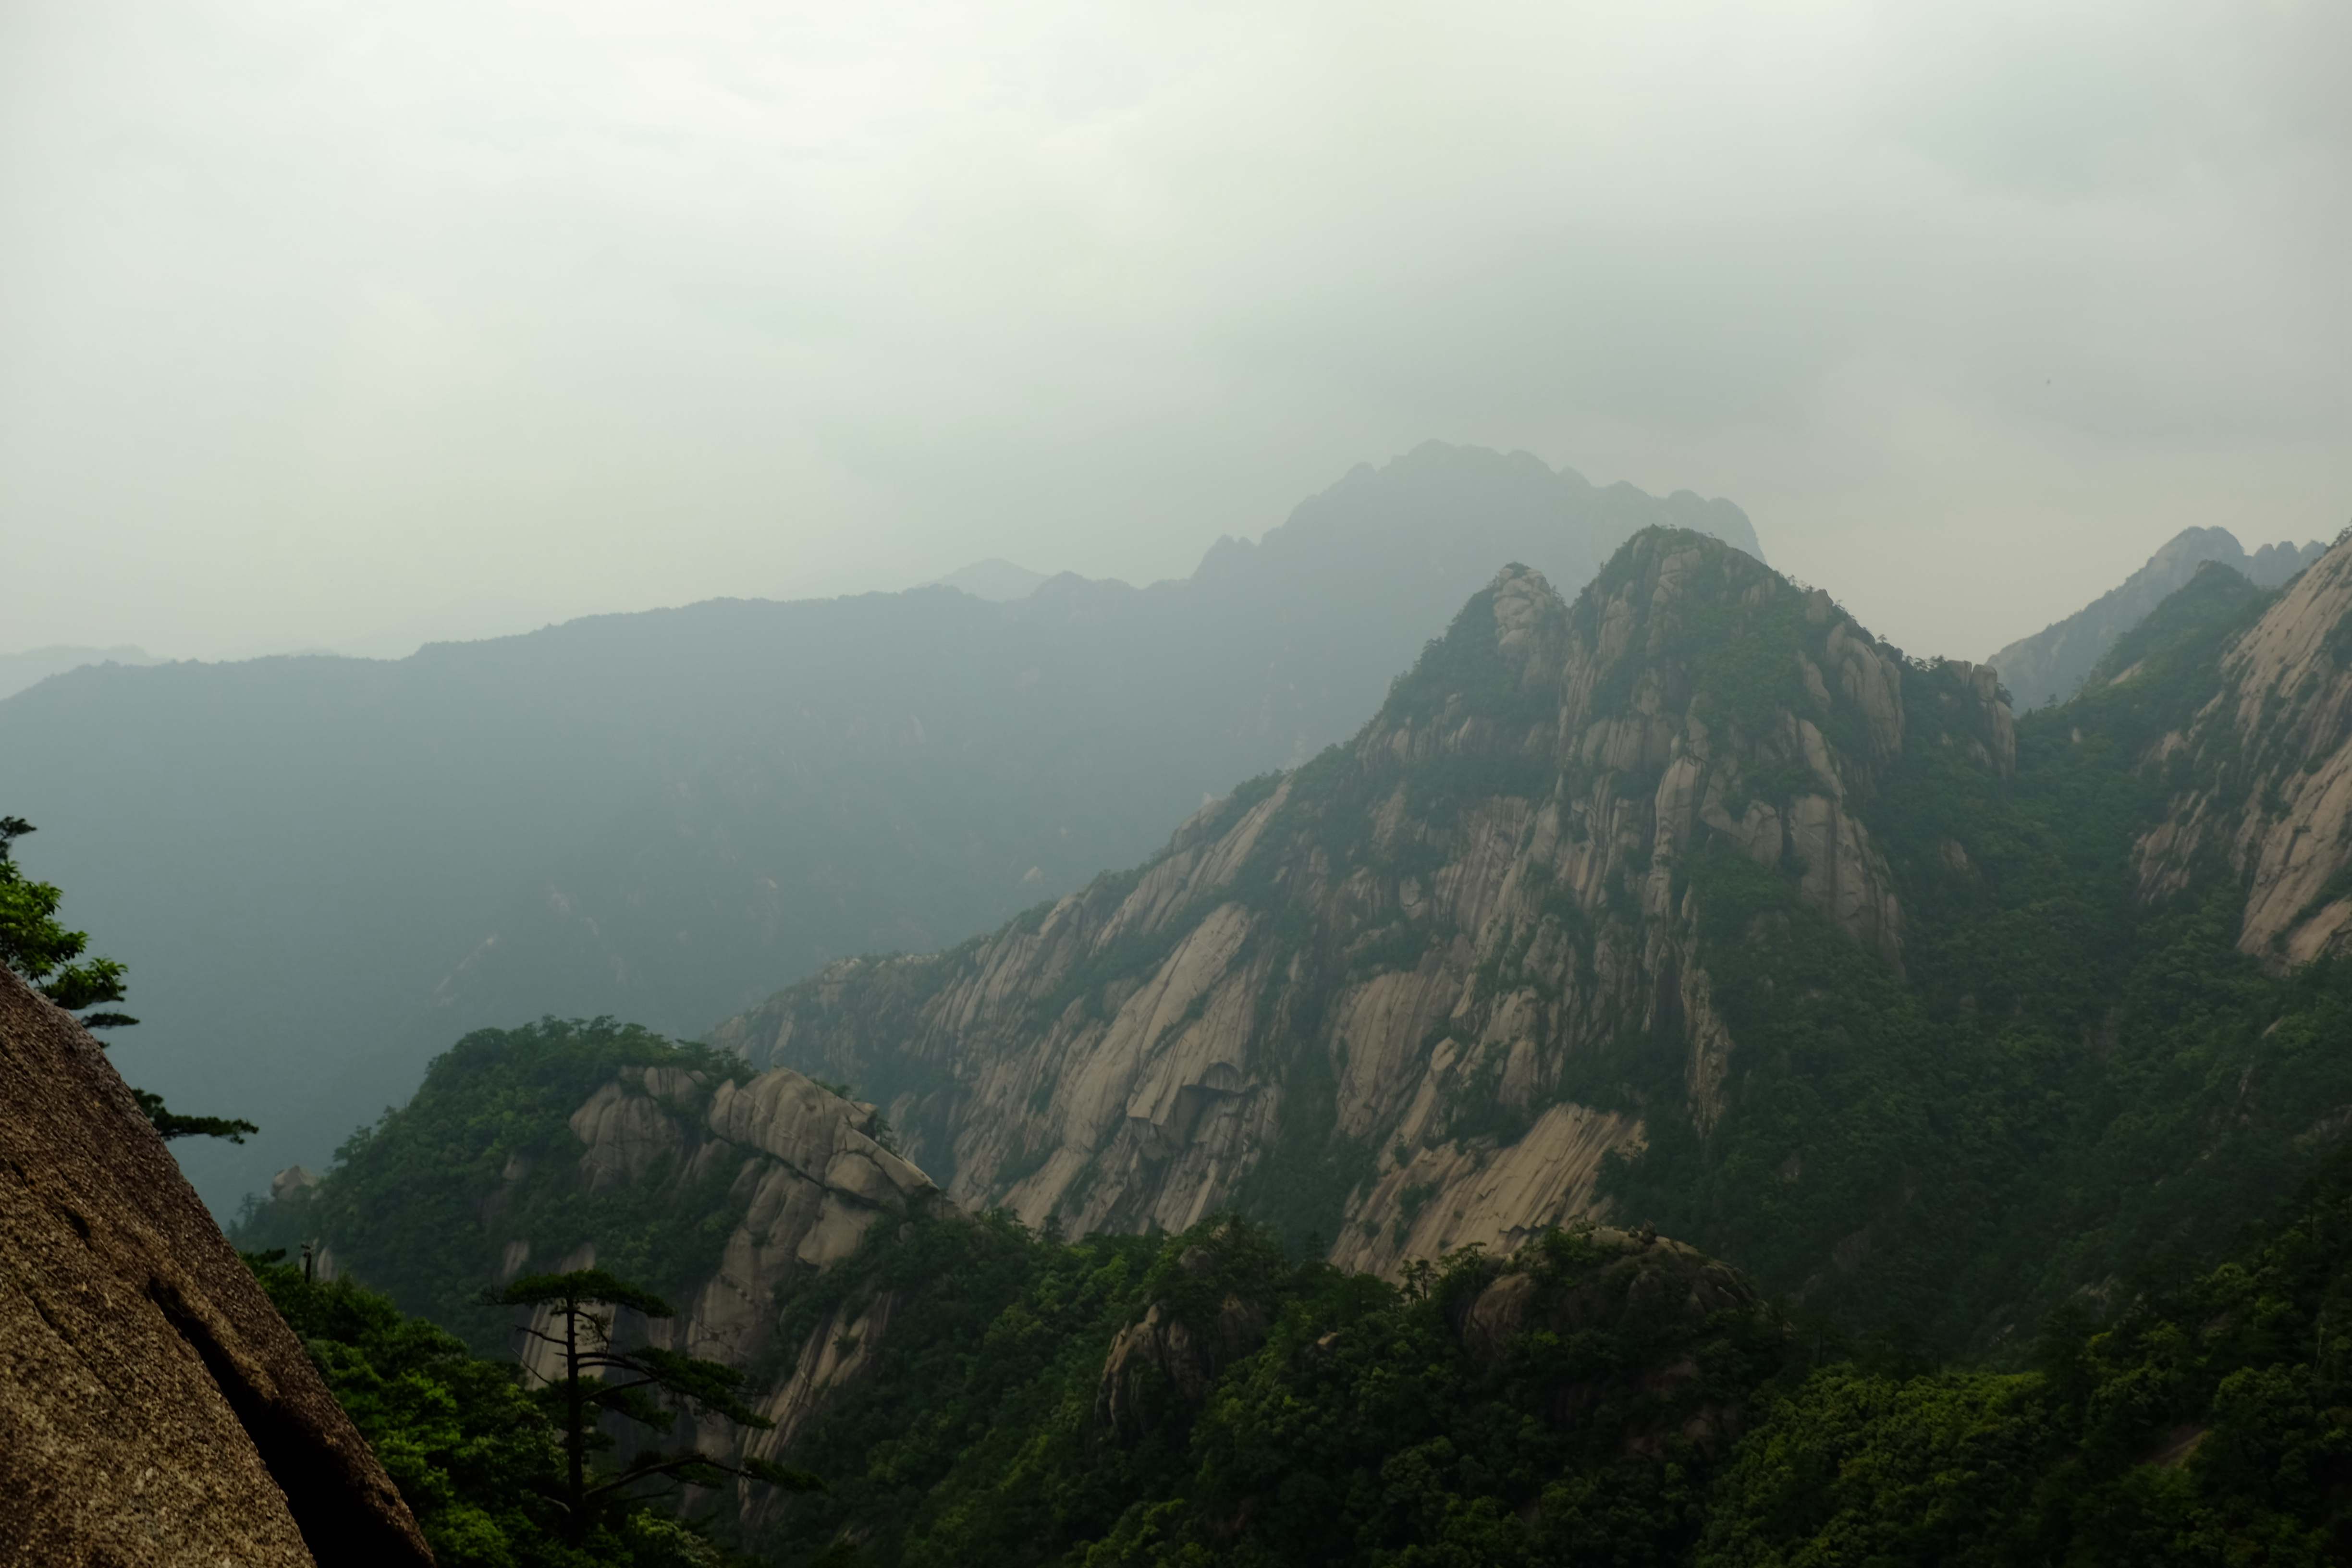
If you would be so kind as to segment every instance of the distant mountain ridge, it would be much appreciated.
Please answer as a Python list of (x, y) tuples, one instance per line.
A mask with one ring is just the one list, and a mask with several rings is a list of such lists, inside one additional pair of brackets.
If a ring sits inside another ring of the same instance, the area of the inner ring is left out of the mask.
[[(688, 1047), (599, 1024), (482, 1033), (444, 1056), (414, 1102), (244, 1227), (246, 1246), (326, 1235), (357, 1272), (437, 1311), (540, 1260), (643, 1259), (694, 1344), (746, 1368), (776, 1426), (752, 1443), (826, 1472), (834, 1492), (742, 1517), (797, 1561), (844, 1538), (885, 1563), (1037, 1563), (1042, 1531), (1070, 1559), (1135, 1561), (1138, 1521), (1195, 1561), (1389, 1563), (1405, 1536), (1395, 1489), (1424, 1460), (1410, 1516), (1462, 1526), (1433, 1562), (1826, 1563), (1864, 1549), (1885, 1563), (2345, 1558), (2352, 1481), (2299, 1457), (2342, 1453), (2352, 1432), (2352, 1380), (2316, 1347), (2340, 1308), (2352, 1220), (2352, 965), (2315, 962), (2352, 943), (2352, 537), (2277, 591), (2210, 561), (2115, 643), (2076, 699), (2014, 721), (1990, 667), (1906, 657), (1812, 590), (1700, 533), (1641, 531), (1572, 601), (1516, 563), (1475, 594), (1349, 742), (1205, 805), (1154, 856), (941, 952), (840, 961)], [(1666, 1472), (1691, 1489), (1643, 1518)]]
[(2218, 563), (2237, 571), (2260, 588), (2277, 588), (2318, 558), (2326, 547), (2316, 541), (2298, 546), (2282, 540), (2248, 553), (2231, 531), (2220, 527), (2189, 528), (2172, 538), (2121, 584), (2075, 614), (1999, 650), (1988, 658), (2021, 711), (2072, 698), (2110, 647), (2168, 596), (2183, 587), (2205, 563)]
[(129, 666), (144, 666), (159, 662), (138, 646), (126, 644), (103, 647), (66, 645), (55, 645), (0, 655), (0, 698), (4, 698), (57, 674), (85, 666), (110, 662)]
[(1002, 558), (991, 558), (971, 563), (924, 585), (950, 587), (992, 602), (1009, 602), (1026, 598), (1052, 575), (1029, 569)]
[(1358, 728), (1398, 671), (1505, 561), (1520, 560), (1572, 586), (1639, 526), (1667, 521), (1713, 528), (1752, 556), (1755, 531), (1731, 503), (1594, 485), (1528, 457), (1431, 443), (1313, 496), (1256, 543), (1219, 541), (1191, 579), (1139, 587), (1061, 575), (1012, 604), (940, 587), (790, 604), (737, 600), (578, 620), (520, 637), (427, 647), (398, 662), (310, 658), (75, 671), (0, 703), (0, 804), (40, 826), (38, 870), (72, 889), (68, 915), (129, 963), (144, 1028), (118, 1048), (157, 1092), (193, 1091), (264, 1126), (247, 1148), (187, 1148), (182, 1158), (210, 1202), (229, 1205), (288, 1163), (319, 1164), (351, 1128), (409, 1090), (426, 1058), (474, 1026), (608, 1014), (691, 1035), (826, 962), (859, 952), (937, 949), (1150, 851), (1168, 827), (1240, 779), (1301, 762)]

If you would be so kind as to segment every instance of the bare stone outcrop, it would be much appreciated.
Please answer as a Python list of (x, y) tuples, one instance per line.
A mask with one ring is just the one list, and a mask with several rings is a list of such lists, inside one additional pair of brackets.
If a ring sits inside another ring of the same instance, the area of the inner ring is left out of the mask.
[(0, 970), (0, 1562), (48, 1564), (430, 1565), (433, 1557), (390, 1479), (328, 1392), (299, 1344), (230, 1247), (96, 1045), (70, 1017)]
[(2141, 840), (2137, 852), (2143, 896), (2159, 898), (2187, 886), (2205, 866), (2220, 865), (2243, 880), (2247, 892), (2238, 946), (2280, 968), (2302, 963), (2352, 943), (2352, 541), (2343, 541), (2309, 566), (2223, 656), (2223, 688), (2184, 731), (2168, 735), (2155, 748), (2150, 763), (2182, 770), (2195, 782), (2172, 801), (2164, 821)]
[(1861, 628), (1830, 599), (1698, 534), (1655, 530), (1638, 535), (1571, 605), (1524, 566), (1499, 573), (1349, 746), (1202, 809), (1157, 858), (944, 955), (839, 963), (714, 1033), (756, 1065), (783, 1063), (859, 1085), (957, 1202), (1087, 1232), (1184, 1229), (1218, 1209), (1282, 1206), (1301, 1178), (1273, 1174), (1273, 1152), (1324, 1140), (1320, 1226), (1336, 1263), (1387, 1270), (1474, 1242), (1505, 1248), (1548, 1226), (1606, 1213), (1597, 1181), (1607, 1157), (1645, 1146), (1642, 1115), (1580, 1104), (1566, 1089), (1580, 1060), (1633, 1037), (1679, 1051), (1691, 1121), (1704, 1137), (1726, 1113), (1738, 1047), (1706, 965), (1699, 873), (1727, 855), (1759, 866), (1859, 947), (1900, 970), (1905, 914), (1868, 816), (1886, 770), (1916, 747), (1940, 746), (1998, 777), (2014, 769), (2015, 731), (1990, 668), (1907, 660)]
[[(625, 1068), (573, 1113), (569, 1124), (584, 1146), (576, 1169), (584, 1192), (662, 1179), (672, 1191), (703, 1190), (715, 1173), (731, 1172), (727, 1195), (742, 1205), (742, 1217), (729, 1234), (717, 1268), (681, 1302), (677, 1319), (631, 1326), (652, 1342), (740, 1366), (760, 1355), (774, 1325), (778, 1287), (823, 1269), (852, 1253), (873, 1224), (918, 1212), (938, 1196), (930, 1178), (877, 1140), (876, 1108), (847, 1100), (788, 1068), (773, 1069), (742, 1083), (667, 1067)], [(507, 1279), (536, 1268), (558, 1271), (594, 1266), (593, 1244), (559, 1258), (534, 1258), (533, 1237), (517, 1234), (500, 1238)], [(494, 1198), (484, 1205), (494, 1229), (504, 1208)], [(773, 1397), (785, 1404), (803, 1396), (786, 1388)], [(526, 1338), (526, 1366), (539, 1369)]]

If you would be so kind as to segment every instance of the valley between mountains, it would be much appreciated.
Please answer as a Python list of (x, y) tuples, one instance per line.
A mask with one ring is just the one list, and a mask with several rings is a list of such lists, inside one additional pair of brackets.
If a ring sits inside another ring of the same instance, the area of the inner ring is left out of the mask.
[[(322, 1240), (336, 1268), (499, 1353), (510, 1325), (478, 1292), (529, 1271), (602, 1266), (663, 1292), (679, 1310), (628, 1331), (743, 1369), (768, 1421), (740, 1449), (828, 1475), (815, 1500), (740, 1489), (723, 1510), (736, 1540), (776, 1561), (1049, 1562), (1961, 1561), (2103, 1561), (2117, 1532), (2266, 1531), (2321, 1562), (2346, 1544), (2347, 1429), (2325, 1304), (2346, 1289), (2344, 1240), (2324, 1240), (2352, 1118), (2352, 978), (2338, 963), (2352, 905), (2352, 546), (2340, 542), (2277, 590), (2212, 563), (2116, 639), (2072, 700), (2017, 718), (1994, 668), (1906, 656), (1812, 590), (1707, 535), (1645, 529), (1570, 600), (1517, 564), (1474, 595), (1352, 739), (1202, 807), (1158, 853), (943, 952), (841, 960), (688, 1045), (604, 1019), (470, 1035), (321, 1176), (293, 1169), (239, 1223), (241, 1246)], [(2302, 1373), (2286, 1341), (2216, 1338), (2216, 1300), (2245, 1290), (2321, 1336)], [(2293, 1437), (2315, 1457), (2257, 1484), (2220, 1458)], [(1942, 1513), (1914, 1517), (1906, 1465), (1970, 1477)], [(1902, 1433), (1884, 1475), (1803, 1487)], [(2179, 1314), (2212, 1309), (2195, 1353), (2162, 1349)], [(2276, 1377), (2294, 1417), (2229, 1402)], [(1843, 1531), (1879, 1542), (1879, 1556), (1807, 1555)], [(1393, 1355), (1423, 1368), (1410, 1394), (1379, 1389)]]

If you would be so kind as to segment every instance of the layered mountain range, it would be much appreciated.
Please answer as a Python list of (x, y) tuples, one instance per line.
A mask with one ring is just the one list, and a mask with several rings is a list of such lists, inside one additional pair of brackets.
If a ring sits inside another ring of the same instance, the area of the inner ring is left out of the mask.
[(1679, 1077), (1676, 1114), (1703, 1136), (1725, 1116), (1733, 1046), (1705, 953), (1701, 886), (1727, 858), (1783, 883), (1797, 906), (1893, 971), (1903, 963), (1903, 904), (1865, 811), (1906, 749), (1946, 749), (1995, 780), (2011, 771), (2015, 743), (1990, 671), (1965, 665), (1907, 667), (1818, 593), (1804, 594), (1744, 554), (1692, 534), (1654, 530), (1633, 542), (1571, 608), (1535, 570), (1511, 566), (1477, 595), (1353, 742), (1202, 810), (1158, 858), (946, 955), (838, 964), (716, 1035), (749, 1059), (847, 1079), (886, 1103), (909, 1150), (970, 1206), (1009, 1205), (1033, 1225), (1180, 1230), (1226, 1206), (1281, 1206), (1332, 1241), (1335, 1262), (1378, 1270), (1475, 1242), (1507, 1251), (1541, 1227), (1608, 1208), (1595, 1186), (1609, 1156), (1643, 1148), (1654, 1109), (1592, 1093), (1594, 1067), (1633, 1043)]
[[(1570, 602), (1517, 563), (1475, 594), (1352, 740), (1197, 810), (1158, 854), (939, 954), (835, 963), (686, 1049), (601, 1024), (479, 1037), (440, 1062), (418, 1100), (347, 1149), (341, 1167), (248, 1220), (253, 1239), (322, 1231), (344, 1266), (450, 1318), (480, 1283), (541, 1265), (635, 1267), (687, 1303), (681, 1342), (766, 1372), (779, 1449), (887, 1343), (903, 1290), (820, 1284), (907, 1225), (1001, 1211), (1056, 1237), (1192, 1232), (1236, 1212), (1345, 1268), (1394, 1277), (1469, 1248), (1512, 1257), (1569, 1224), (1665, 1228), (1841, 1333), (1895, 1333), (1990, 1357), (2012, 1353), (2049, 1306), (2102, 1298), (2154, 1250), (2209, 1257), (2352, 1127), (2352, 1067), (2336, 1047), (2352, 994), (2325, 957), (2344, 939), (2343, 773), (2352, 726), (2339, 651), (2352, 625), (2352, 545), (2339, 545), (2281, 594), (2210, 565), (2116, 644), (2073, 702), (2013, 722), (1992, 669), (1897, 655), (1821, 594), (1701, 533), (1649, 528)], [(534, 1104), (484, 1124), (469, 1106)]]
[[(2323, 1552), (2340, 1488), (2229, 1456), (2338, 1432), (2327, 1368), (2227, 1322), (2326, 1323), (2326, 1169), (2352, 1129), (2352, 979), (2328, 960), (2345, 940), (2352, 545), (2337, 545), (2281, 593), (2211, 563), (2115, 641), (2071, 701), (2013, 721), (1994, 669), (1898, 655), (1833, 602), (1700, 532), (1646, 528), (1572, 598), (1515, 563), (1475, 593), (1350, 741), (1201, 806), (1158, 853), (941, 952), (835, 963), (686, 1047), (606, 1020), (468, 1036), (410, 1102), (245, 1219), (245, 1245), (325, 1239), (331, 1262), (502, 1354), (516, 1324), (475, 1303), (484, 1286), (546, 1267), (614, 1268), (680, 1307), (625, 1333), (743, 1367), (768, 1429), (706, 1428), (703, 1442), (828, 1473), (824, 1500), (738, 1493), (730, 1528), (779, 1562), (854, 1552), (908, 1563), (1157, 1553), (1159, 1540), (1278, 1561), (1370, 1561), (1406, 1542), (1487, 1554), (1648, 1551), (1666, 1561), (1755, 1562), (1756, 1542), (1868, 1533), (1901, 1562), (2022, 1531), (2019, 1552), (2104, 1553), (2178, 1503), (2181, 1531), (2268, 1502)], [(1916, 1464), (1968, 1498), (1930, 1517), (1903, 1502)], [(2221, 1262), (2252, 1224), (2278, 1240), (2187, 1287), (2148, 1283)], [(1931, 1358), (1984, 1368), (1906, 1383)], [(2176, 1321), (2205, 1324), (2192, 1369)]]
[(1389, 678), (1502, 562), (1517, 557), (1572, 585), (1639, 527), (1667, 521), (1710, 531), (1753, 552), (1754, 531), (1730, 503), (1593, 485), (1529, 457), (1430, 444), (1378, 469), (1361, 466), (1256, 541), (1221, 540), (1190, 579), (1141, 587), (1063, 576), (1002, 604), (942, 587), (793, 605), (740, 600), (579, 621), (523, 637), (429, 647), (398, 662), (317, 658), (72, 670), (0, 702), (0, 802), (41, 826), (39, 871), (74, 890), (68, 915), (129, 963), (146, 1026), (118, 1047), (138, 1079), (172, 1100), (260, 1122), (250, 1146), (189, 1149), (186, 1167), (215, 1204), (230, 1205), (288, 1162), (320, 1163), (347, 1129), (409, 1092), (432, 1052), (471, 1027), (541, 1016), (611, 1014), (691, 1034), (828, 961), (865, 951), (939, 948), (1148, 852), (1175, 821), (1243, 776), (1298, 763), (1360, 725)]
[(2263, 589), (2279, 587), (2319, 557), (2324, 548), (2318, 542), (2275, 542), (2247, 552), (2233, 533), (2221, 527), (2191, 527), (2168, 541), (2123, 583), (2085, 607), (2032, 636), (2009, 644), (1989, 657), (2021, 711), (2072, 697), (2116, 643), (2210, 562), (2227, 566)]

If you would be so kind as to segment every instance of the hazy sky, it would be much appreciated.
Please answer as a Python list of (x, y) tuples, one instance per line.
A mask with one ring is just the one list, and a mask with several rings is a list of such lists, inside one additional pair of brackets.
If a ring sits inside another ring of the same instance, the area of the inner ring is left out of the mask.
[(2330, 535), (2351, 518), (2352, 6), (2336, 0), (1941, 5), (1245, 4), (730, 5), (0, 0), (0, 647), (124, 641), (196, 657), (520, 626), (591, 610), (902, 585), (988, 555), (1138, 581), (1186, 573), (1219, 532), (1258, 533), (1346, 468), (1433, 437), (1527, 449), (1593, 478), (1728, 495), (1750, 511), (1769, 554), (1913, 650), (1975, 655), (2080, 605), (2183, 525), (2221, 522), (2248, 540)]

